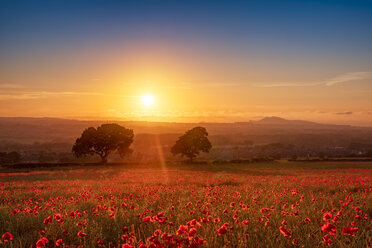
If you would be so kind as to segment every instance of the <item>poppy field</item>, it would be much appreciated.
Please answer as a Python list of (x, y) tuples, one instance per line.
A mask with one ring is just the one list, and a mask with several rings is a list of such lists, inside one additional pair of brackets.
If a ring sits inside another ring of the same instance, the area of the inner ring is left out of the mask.
[(6, 172), (0, 172), (0, 247), (151, 247), (372, 247), (371, 223), (372, 207), (372, 165), (357, 166), (352, 164), (339, 166), (334, 164), (296, 166), (274, 165), (207, 165), (188, 167), (167, 166), (139, 167), (76, 168), (49, 170)]

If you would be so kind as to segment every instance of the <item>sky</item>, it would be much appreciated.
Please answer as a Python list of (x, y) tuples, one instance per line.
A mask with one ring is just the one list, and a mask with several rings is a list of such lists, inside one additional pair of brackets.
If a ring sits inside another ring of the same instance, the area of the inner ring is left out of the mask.
[[(284, 1), (202, 1), (190, 0), (184, 1), (136, 0), (131, 1), (107, 0), (74, 0), (34, 1), (2, 0), (0, 4), (0, 116), (56, 117), (86, 119), (112, 119), (185, 122), (229, 122), (255, 120), (268, 116), (278, 116), (290, 119), (300, 119), (328, 123), (372, 126), (372, 2), (360, 0), (350, 1), (302, 1), (298, 0)], [(154, 104), (143, 104), (143, 95), (152, 95)]]

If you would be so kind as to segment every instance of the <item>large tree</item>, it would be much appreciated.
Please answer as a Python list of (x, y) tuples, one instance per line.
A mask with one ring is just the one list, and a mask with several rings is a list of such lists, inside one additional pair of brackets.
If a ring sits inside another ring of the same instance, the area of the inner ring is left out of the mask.
[(208, 138), (208, 134), (205, 128), (203, 127), (196, 127), (190, 130), (189, 130), (183, 135), (179, 137), (175, 144), (171, 149), (171, 154), (176, 155), (180, 154), (187, 157), (192, 161), (200, 152), (204, 152), (208, 153), (212, 147), (212, 146)]
[(91, 127), (87, 128), (76, 141), (72, 149), (75, 156), (79, 157), (87, 155), (92, 155), (96, 154), (101, 157), (102, 163), (106, 163), (109, 155), (113, 152), (118, 152), (121, 158), (132, 151), (129, 147), (133, 141), (134, 137), (133, 130), (125, 128), (117, 124), (112, 124), (103, 124), (97, 128)]

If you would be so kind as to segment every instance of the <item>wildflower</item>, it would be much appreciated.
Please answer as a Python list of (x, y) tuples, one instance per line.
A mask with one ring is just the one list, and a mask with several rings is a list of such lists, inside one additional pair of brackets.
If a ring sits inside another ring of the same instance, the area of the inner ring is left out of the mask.
[(291, 237), (292, 236), (290, 232), (286, 230), (283, 226), (280, 226), (279, 229), (283, 236), (287, 237)]
[(145, 217), (141, 220), (144, 222), (150, 222), (151, 221), (151, 217), (149, 216)]
[(177, 235), (181, 235), (187, 232), (188, 230), (188, 226), (186, 225), (181, 225), (177, 231)]
[(224, 225), (220, 227), (217, 231), (218, 235), (220, 235), (220, 236), (226, 233), (227, 231), (226, 225)]
[(80, 231), (77, 233), (78, 237), (82, 237), (81, 238), (86, 236), (88, 234), (81, 232), (83, 231)]
[(325, 214), (324, 212), (323, 219), (325, 221), (327, 221), (331, 219), (332, 217), (331, 213), (327, 212)]
[(58, 239), (57, 241), (56, 239), (56, 246), (62, 246), (63, 244), (63, 240), (62, 239)]
[(7, 232), (5, 232), (2, 236), (3, 241), (6, 242), (14, 240), (13, 239), (13, 235), (11, 233)]
[(36, 242), (36, 247), (39, 248), (43, 247), (44, 246), (49, 242), (47, 238), (43, 237), (41, 239)]
[(197, 232), (196, 228), (191, 228), (188, 234), (189, 237), (193, 237), (196, 233)]
[(332, 242), (332, 241), (328, 235), (327, 233), (323, 238), (323, 244), (329, 246)]
[(324, 232), (329, 232), (329, 234), (334, 235), (335, 235), (336, 231), (336, 227), (332, 224), (331, 223), (327, 223), (323, 225), (322, 224), (321, 230)]
[(296, 246), (300, 245), (299, 244), (298, 240), (295, 238), (292, 240), (292, 244)]
[(354, 227), (346, 227), (343, 229), (343, 233), (344, 235), (355, 236), (355, 233), (359, 230), (358, 227), (352, 228)]

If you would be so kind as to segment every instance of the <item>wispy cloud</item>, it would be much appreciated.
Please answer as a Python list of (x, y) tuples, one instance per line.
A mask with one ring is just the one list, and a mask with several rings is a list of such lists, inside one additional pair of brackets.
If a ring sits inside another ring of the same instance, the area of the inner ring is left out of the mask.
[(358, 80), (366, 79), (371, 77), (372, 75), (372, 73), (370, 72), (350, 72), (336, 77), (328, 80), (324, 82), (326, 86), (331, 86), (340, 83)]
[(350, 111), (346, 112), (338, 112), (333, 114), (340, 115), (351, 115), (354, 113)]
[(303, 83), (281, 83), (261, 84), (256, 84), (253, 86), (260, 87), (307, 87), (323, 85), (326, 86), (332, 86), (336, 84), (353, 81), (371, 78), (372, 76), (372, 72), (349, 72), (329, 79), (324, 81), (319, 82)]
[(86, 92), (64, 91), (31, 91), (29, 92), (25, 91), (23, 92), (0, 92), (0, 100), (9, 100), (13, 99), (17, 100), (38, 99), (51, 97), (72, 96), (101, 96), (120, 97), (141, 97), (139, 96), (126, 95), (114, 94), (109, 94), (98, 92)]
[(280, 83), (262, 84), (256, 84), (253, 86), (258, 87), (263, 87), (267, 88), (274, 87), (305, 87), (321, 85), (324, 83), (320, 83), (318, 82), (316, 83)]

